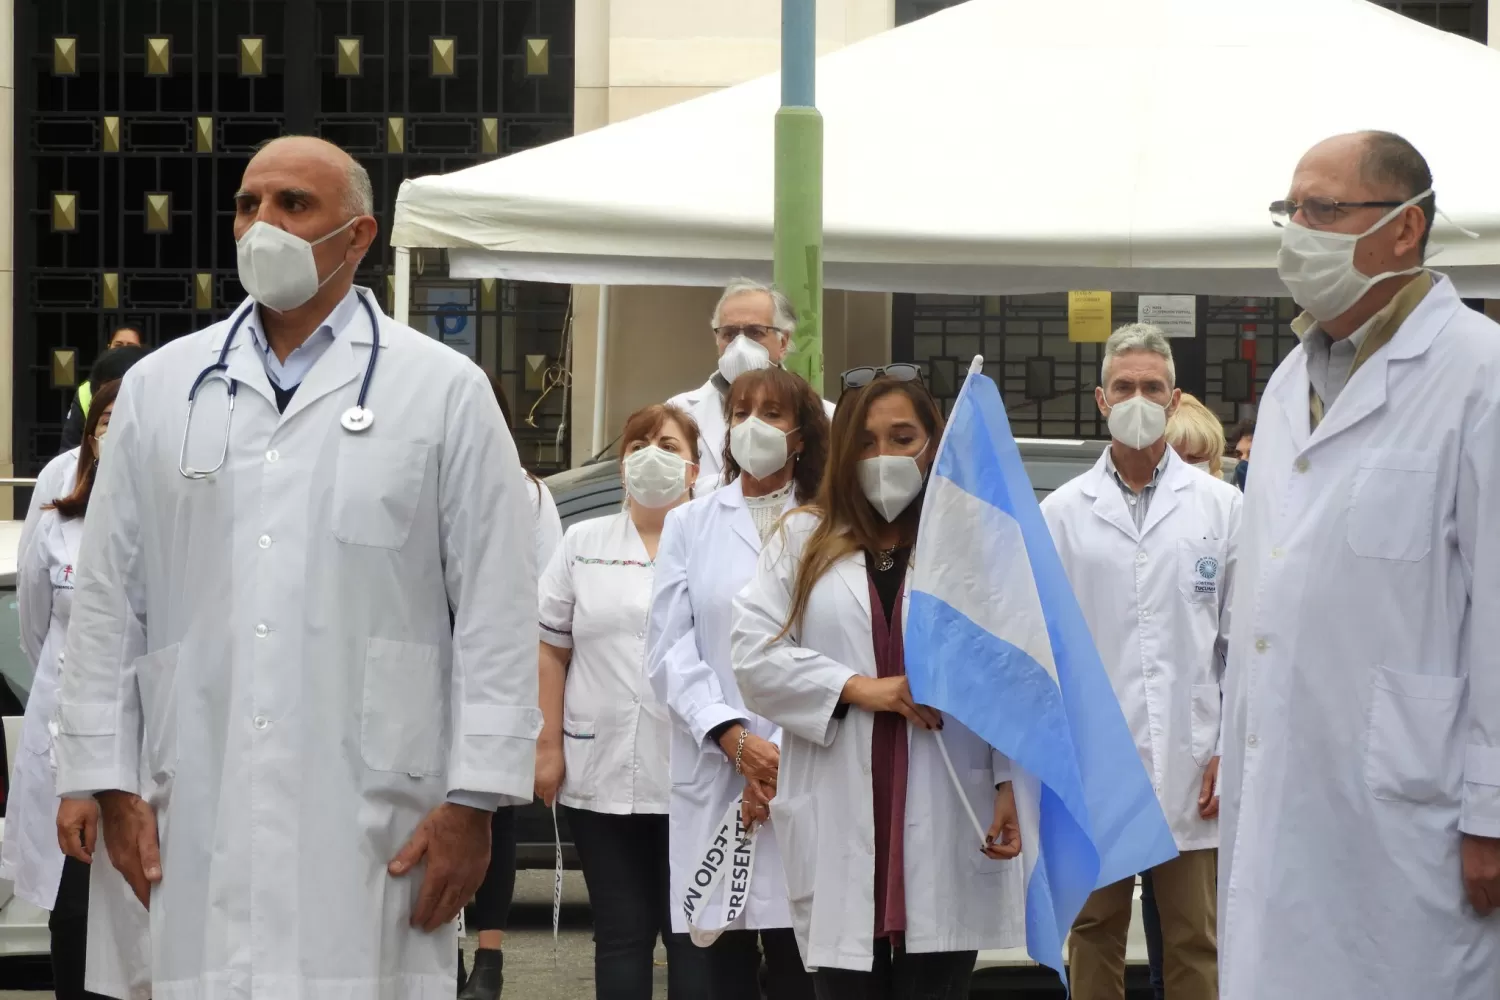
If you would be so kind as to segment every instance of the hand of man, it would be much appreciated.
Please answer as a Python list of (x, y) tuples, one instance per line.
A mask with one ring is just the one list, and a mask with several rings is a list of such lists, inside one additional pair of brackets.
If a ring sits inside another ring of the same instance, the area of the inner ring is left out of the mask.
[(151, 806), (136, 794), (120, 791), (110, 791), (97, 794), (109, 860), (126, 880), (143, 906), (149, 908), (152, 885), (161, 882), (162, 874), (156, 816)]
[(995, 799), (993, 821), (987, 833), (983, 853), (992, 859), (1003, 860), (1015, 858), (1021, 853), (1021, 838), (1012, 782), (1006, 781), (997, 788)]
[(1462, 836), (1461, 849), (1462, 871), (1465, 889), (1470, 904), (1480, 916), (1488, 916), (1500, 907), (1500, 839), (1466, 835)]
[(391, 876), (404, 876), (425, 858), (426, 868), (421, 887), (413, 907), (410, 925), (429, 933), (454, 920), (482, 883), (489, 863), (492, 814), (486, 811), (445, 802), (426, 816), (410, 839), (388, 866)]
[(71, 799), (64, 798), (60, 802), (56, 821), (59, 845), (64, 854), (91, 865), (97, 841), (97, 832), (99, 817), (99, 804), (92, 799)]
[(1206, 767), (1202, 777), (1198, 807), (1201, 818), (1206, 820), (1216, 818), (1219, 813), (1219, 797), (1217, 787), (1217, 783), (1220, 766), (1220, 757), (1215, 756)]
[(942, 728), (941, 714), (930, 707), (916, 704), (911, 696), (907, 679), (904, 675), (899, 677), (876, 678), (857, 676), (850, 678), (842, 691), (842, 700), (856, 707), (872, 712), (892, 712), (900, 714), (912, 724), (926, 730), (937, 730)]
[(555, 742), (539, 740), (537, 744), (534, 789), (535, 795), (539, 798), (550, 808), (554, 805), (565, 774), (563, 750), (560, 741)]

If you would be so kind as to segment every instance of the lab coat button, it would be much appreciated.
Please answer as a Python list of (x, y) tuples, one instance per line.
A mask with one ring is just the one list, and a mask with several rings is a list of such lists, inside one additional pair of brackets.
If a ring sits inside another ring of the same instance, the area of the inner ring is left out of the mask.
[(1259, 742), (1258, 737), (1252, 733), (1247, 739), (1247, 745), (1252, 748), (1258, 747)]
[(1147, 554), (1144, 552), (1139, 552), (1135, 560), (1139, 563), (1145, 563), (1148, 558)]
[(271, 545), (271, 537), (268, 535), (262, 535), (258, 540), (259, 547), (263, 549), (268, 549)]
[(264, 638), (269, 634), (269, 628), (264, 624), (258, 624), (255, 629), (255, 633), (257, 637)]
[(1296, 471), (1300, 473), (1306, 473), (1310, 467), (1310, 463), (1308, 459), (1304, 457), (1297, 459), (1295, 465)]
[(1269, 647), (1269, 643), (1266, 639), (1262, 638), (1256, 641), (1255, 647), (1257, 651), (1262, 653), (1266, 652)]
[(266, 461), (275, 463), (279, 458), (279, 452), (274, 449), (266, 451)]
[(253, 721), (254, 728), (262, 731), (268, 728), (269, 724), (269, 720), (263, 716), (256, 716)]
[(1271, 555), (1272, 559), (1281, 559), (1285, 555), (1284, 550), (1280, 547), (1272, 548)]

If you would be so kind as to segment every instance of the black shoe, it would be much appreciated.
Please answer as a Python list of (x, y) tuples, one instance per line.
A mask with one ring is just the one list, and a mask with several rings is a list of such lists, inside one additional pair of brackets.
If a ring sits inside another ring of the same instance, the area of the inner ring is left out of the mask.
[(457, 984), (459, 993), (463, 990), (467, 980), (467, 976), (462, 943), (458, 948), (458, 965)]
[(479, 949), (474, 954), (473, 969), (463, 989), (458, 995), (458, 1000), (499, 1000), (503, 986), (503, 952), (498, 949)]

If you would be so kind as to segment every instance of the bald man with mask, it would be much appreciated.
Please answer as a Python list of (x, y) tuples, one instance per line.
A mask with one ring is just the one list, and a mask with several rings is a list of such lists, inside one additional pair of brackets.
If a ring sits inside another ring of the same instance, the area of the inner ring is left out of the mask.
[[(234, 202), (240, 279), (250, 296), (227, 320), (164, 346), (132, 369), (123, 383), (83, 540), (58, 715), (59, 841), (71, 857), (116, 866), (150, 909), (154, 1000), (265, 996), (325, 1000), (452, 1000), (456, 915), (484, 878), (493, 809), (530, 801), (539, 715), (534, 638), (535, 575), (528, 491), (515, 449), (483, 372), (461, 355), (386, 317), (353, 275), (378, 235), (368, 174), (341, 149), (320, 140), (295, 136), (269, 143), (249, 163)], [(100, 813), (108, 862), (94, 854)]]
[(1244, 502), (1224, 703), (1219, 891), (1221, 997), (1225, 1000), (1411, 1000), (1495, 1000), (1500, 976), (1500, 538), (1500, 326), (1462, 304), (1450, 280), (1424, 268), (1424, 256), (1436, 207), (1432, 173), (1419, 151), (1398, 135), (1370, 132), (1332, 137), (1312, 148), (1297, 165), (1285, 197), (1271, 206), (1283, 226), (1278, 272), (1305, 314), (1292, 324), (1302, 340), (1272, 376), (1261, 402), (1254, 436), (1255, 469)]

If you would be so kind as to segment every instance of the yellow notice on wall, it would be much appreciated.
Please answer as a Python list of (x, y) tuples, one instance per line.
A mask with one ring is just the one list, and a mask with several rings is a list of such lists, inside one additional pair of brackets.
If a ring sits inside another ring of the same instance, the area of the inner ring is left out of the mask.
[(1068, 296), (1068, 339), (1073, 342), (1102, 343), (1108, 339), (1112, 326), (1112, 294), (1108, 291), (1069, 291)]

